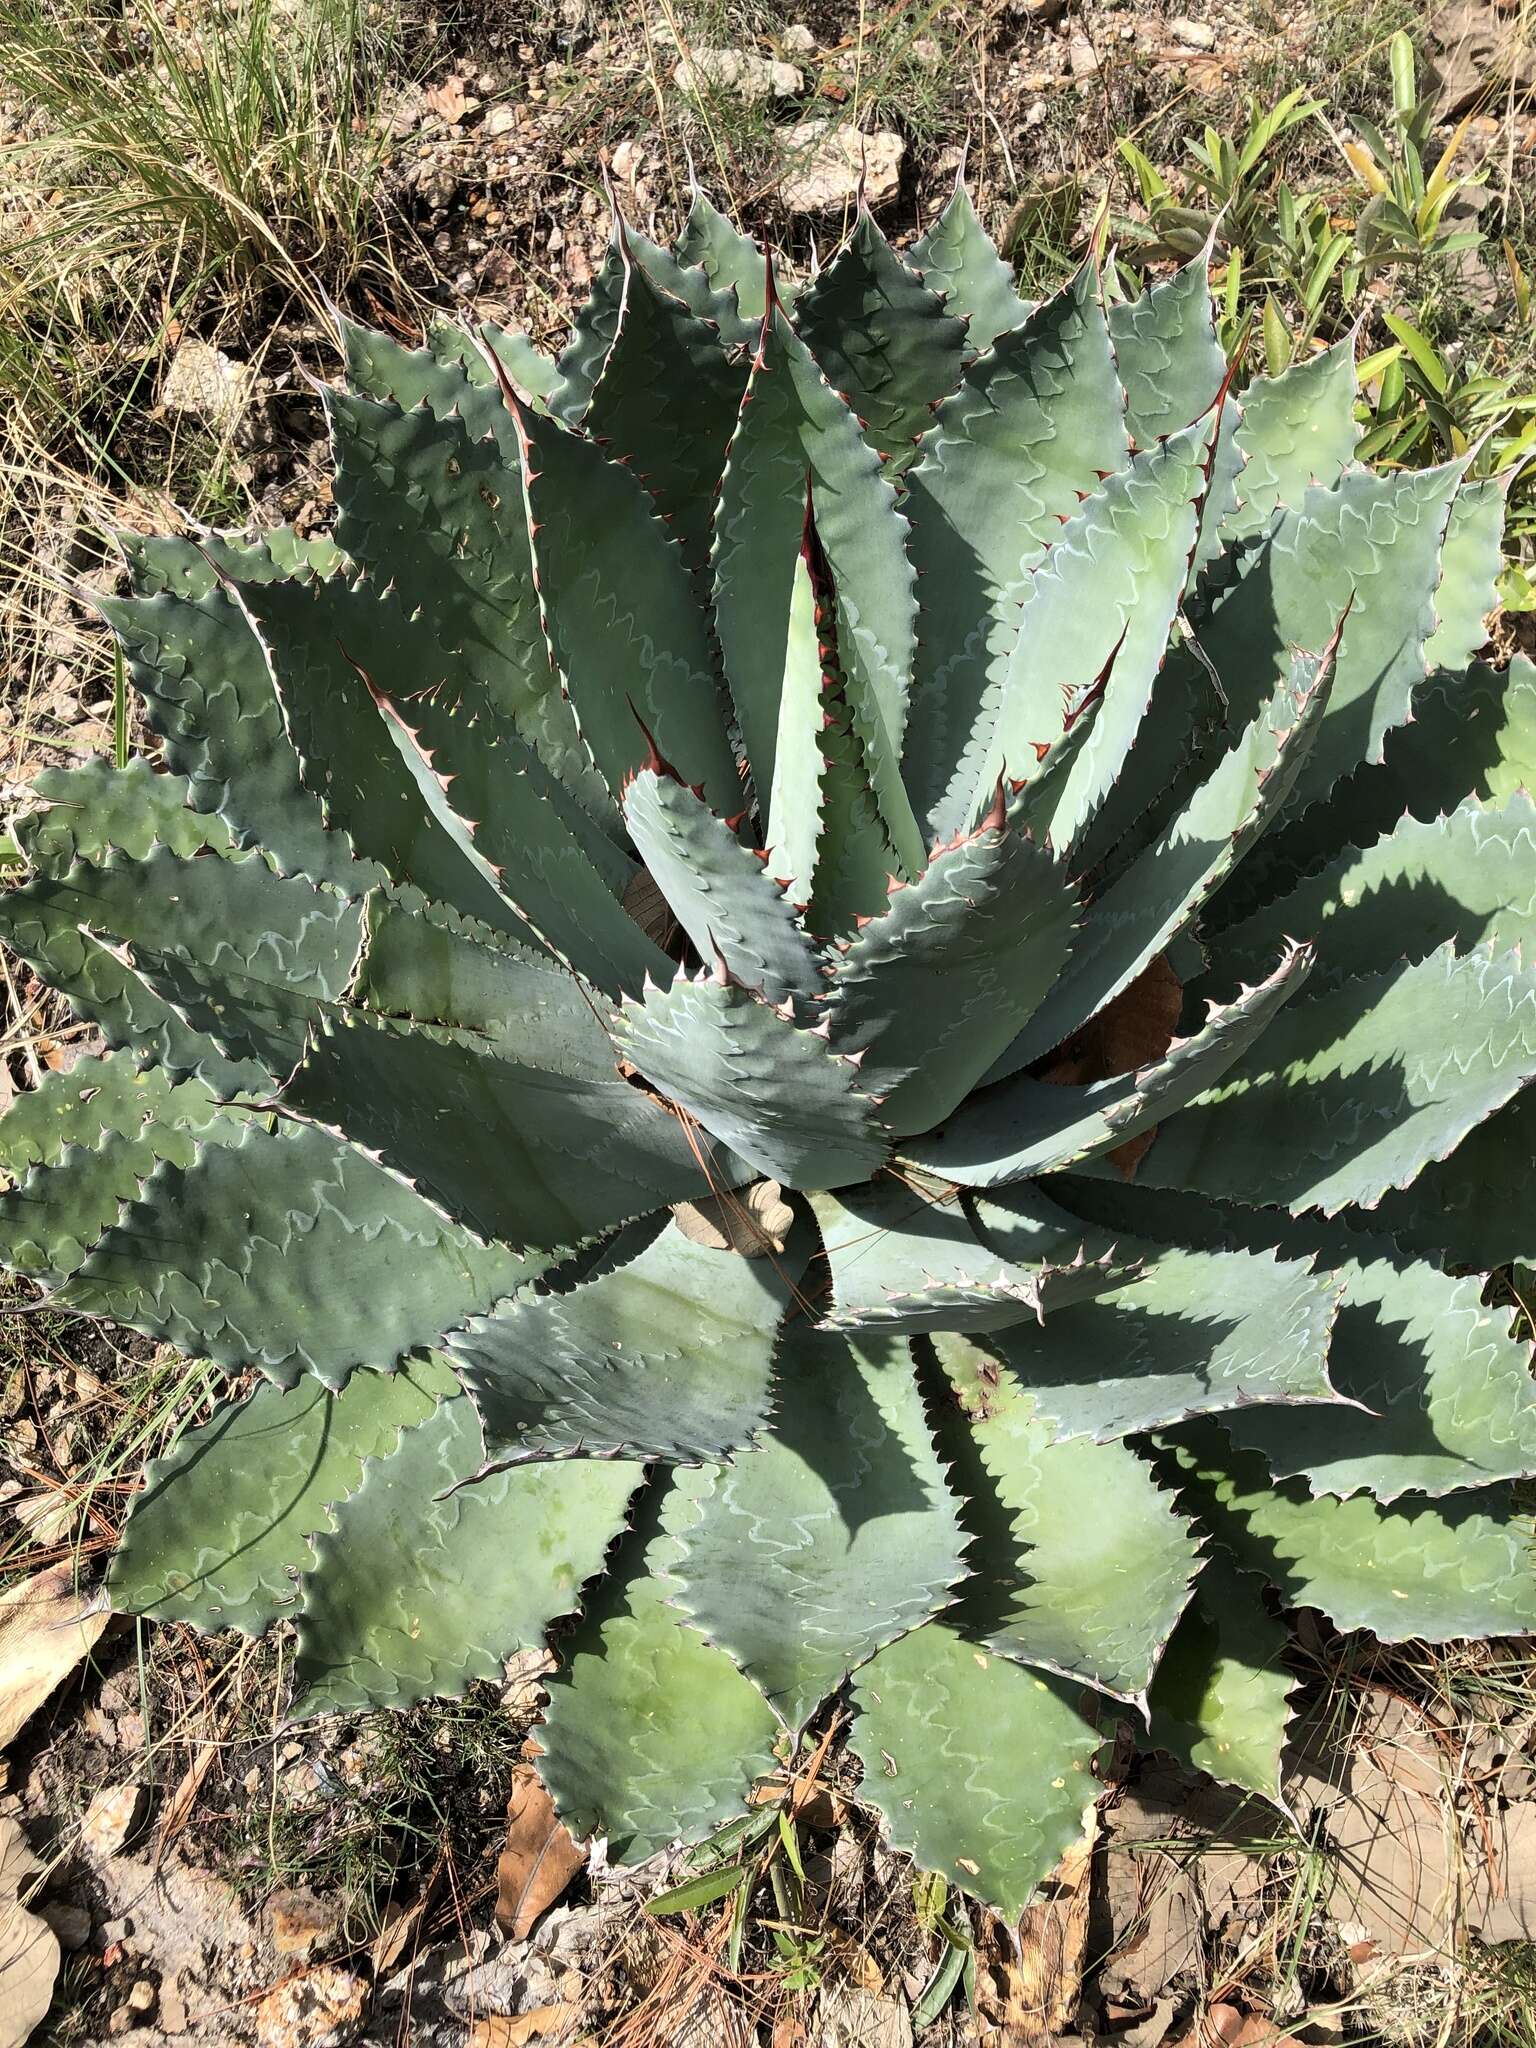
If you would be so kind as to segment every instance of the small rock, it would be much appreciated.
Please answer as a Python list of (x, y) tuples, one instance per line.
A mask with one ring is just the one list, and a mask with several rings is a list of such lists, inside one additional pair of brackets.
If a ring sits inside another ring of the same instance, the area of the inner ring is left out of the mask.
[(779, 47), (787, 57), (807, 58), (815, 54), (818, 46), (815, 36), (809, 27), (802, 23), (791, 23), (783, 31), (779, 39)]
[(147, 1978), (142, 1978), (135, 1981), (131, 1988), (126, 2003), (135, 2014), (146, 2015), (154, 2010), (157, 2000), (157, 1988), (153, 1981)]
[(249, 365), (235, 360), (201, 339), (189, 336), (178, 345), (168, 367), (159, 399), (165, 409), (190, 413), (222, 432), (233, 428), (245, 413), (255, 376)]
[(1169, 31), (1175, 40), (1187, 47), (1208, 52), (1215, 47), (1216, 38), (1214, 30), (1210, 26), (1185, 17), (1174, 17), (1168, 22)]
[(134, 2030), (140, 2025), (141, 2017), (126, 2002), (111, 2009), (108, 2018), (108, 2035), (112, 2038), (119, 2038)]
[(160, 2005), (159, 2022), (161, 2031), (167, 2035), (178, 2035), (187, 2031), (188, 2023), (187, 2004), (179, 1973), (172, 1972), (163, 1979), (160, 1988)]
[(141, 1786), (126, 1784), (105, 1788), (94, 1796), (87, 1810), (82, 1826), (81, 1842), (87, 1853), (96, 1858), (104, 1858), (118, 1854), (133, 1834), (142, 1813), (145, 1795)]
[(793, 65), (765, 57), (751, 50), (700, 47), (680, 60), (674, 71), (675, 82), (686, 91), (698, 92), (716, 87), (733, 92), (745, 101), (759, 101), (772, 97), (790, 97), (802, 91), (804, 82), (801, 72)]
[(1024, 124), (1026, 131), (1032, 131), (1042, 126), (1046, 121), (1048, 114), (1047, 103), (1042, 99), (1035, 99), (1025, 111)]
[(364, 1979), (338, 1966), (323, 1965), (286, 1978), (263, 1997), (255, 2013), (258, 2048), (349, 2048), (361, 2033), (368, 2012), (369, 1988)]
[(41, 1916), (53, 1930), (62, 1948), (70, 1952), (79, 1950), (90, 1940), (93, 1922), (90, 1912), (82, 1906), (65, 1902), (53, 1902), (40, 1907)]
[(894, 131), (880, 130), (868, 135), (815, 118), (795, 124), (784, 131), (783, 142), (790, 163), (779, 182), (781, 200), (792, 213), (823, 213), (852, 203), (857, 199), (862, 173), (865, 201), (872, 209), (897, 196), (905, 143)]
[(291, 1888), (276, 1892), (268, 1904), (273, 1947), (279, 1955), (307, 1961), (317, 1956), (334, 1937), (337, 1930), (337, 1915), (331, 1906), (309, 1888)]
[(927, 70), (936, 70), (943, 61), (943, 51), (938, 42), (929, 37), (922, 37), (914, 40), (911, 46), (912, 56)]
[(487, 114), (483, 126), (483, 132), (489, 137), (500, 137), (513, 131), (517, 125), (517, 111), (509, 105), (502, 103), (491, 108)]
[(1073, 79), (1080, 82), (1091, 80), (1098, 75), (1100, 68), (1099, 58), (1092, 44), (1086, 36), (1078, 34), (1070, 38), (1068, 49), (1069, 66)]

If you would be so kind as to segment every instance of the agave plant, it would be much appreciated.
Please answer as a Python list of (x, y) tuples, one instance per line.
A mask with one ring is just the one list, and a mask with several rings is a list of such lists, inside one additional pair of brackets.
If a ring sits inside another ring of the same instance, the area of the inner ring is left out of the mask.
[(867, 215), (790, 308), (759, 251), (701, 199), (674, 254), (623, 228), (558, 364), (507, 332), (443, 330), (421, 351), (346, 325), (347, 390), (327, 391), (338, 516), (329, 540), (123, 539), (136, 594), (104, 602), (164, 760), (51, 774), (17, 830), (31, 871), (0, 912), (10, 945), (104, 1033), (109, 1050), (19, 1099), (0, 1127), (3, 1257), (52, 1302), (143, 1330), (223, 1369), (238, 1396), (153, 1465), (110, 1572), (117, 1607), (216, 1630), (296, 1619), (299, 1714), (401, 1705), (484, 1678), (559, 1622), (542, 1766), (568, 1822), (628, 1860), (717, 1826), (845, 1686), (863, 1793), (901, 1848), (1011, 1914), (1079, 1829), (1106, 1714), (1148, 1717), (1145, 1741), (1272, 1796), (1288, 1701), (1284, 1606), (1389, 1639), (1475, 1637), (1536, 1628), (1536, 1591), (1510, 1481), (1536, 1470), (1536, 1393), (1489, 1267), (1536, 1256), (1536, 968), (1523, 958), (1536, 923), (1536, 670), (1473, 665), (1499, 564), (1501, 489), (1457, 465), (1380, 476), (1356, 465), (1350, 346), (1232, 390), (1200, 259), (1133, 302), (1108, 303), (1094, 263), (1046, 304), (1022, 304), (962, 191), (917, 248), (898, 256)]

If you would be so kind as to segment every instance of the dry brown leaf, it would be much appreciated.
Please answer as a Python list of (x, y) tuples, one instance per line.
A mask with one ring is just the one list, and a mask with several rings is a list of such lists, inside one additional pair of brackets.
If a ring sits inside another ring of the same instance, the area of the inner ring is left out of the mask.
[(200, 1743), (191, 1763), (163, 1808), (157, 1837), (155, 1859), (157, 1866), (167, 1847), (185, 1825), (190, 1816), (200, 1788), (219, 1752), (219, 1745), (211, 1740)]
[(1183, 2033), (1169, 2048), (1276, 2048), (1295, 2039), (1294, 2031), (1286, 2031), (1268, 2016), (1245, 2012), (1228, 2002), (1219, 2001), (1212, 2004), (1187, 2032)]
[(77, 1590), (70, 1566), (59, 1564), (12, 1588), (0, 1601), (0, 1747), (4, 1747), (95, 1644), (110, 1618), (106, 1610), (92, 1611), (90, 1601)]
[(60, 1945), (53, 1929), (19, 1903), (19, 1893), (26, 1879), (39, 1868), (16, 1821), (5, 1817), (0, 1820), (0, 2048), (20, 2048), (48, 2012), (61, 1960)]
[(683, 1236), (710, 1249), (734, 1251), (749, 1258), (782, 1252), (794, 1220), (794, 1211), (784, 1202), (780, 1183), (767, 1178), (738, 1193), (674, 1205), (672, 1213)]
[(525, 2044), (537, 2040), (551, 2039), (566, 2032), (580, 2022), (581, 2008), (575, 2004), (559, 2003), (536, 2008), (517, 2016), (488, 2016), (474, 2021), (470, 2029), (469, 2048), (525, 2048)]
[(560, 1897), (574, 1876), (585, 1866), (585, 1858), (556, 1814), (552, 1802), (533, 1764), (515, 1765), (508, 1803), (507, 1841), (498, 1861), (496, 1916), (498, 1926), (513, 1940), (524, 1940), (541, 1914)]
[(462, 78), (451, 74), (438, 86), (427, 90), (424, 96), (427, 107), (441, 119), (450, 124), (456, 124), (464, 118), (468, 103)]
[(1085, 1836), (1070, 1848), (1020, 1922), (1017, 1952), (1000, 1947), (977, 1980), (983, 2017), (1002, 2030), (1003, 2038), (1024, 2048), (1047, 2048), (1071, 2025), (1079, 2004), (1087, 1942), (1092, 1856), (1097, 1834), (1096, 1819)]

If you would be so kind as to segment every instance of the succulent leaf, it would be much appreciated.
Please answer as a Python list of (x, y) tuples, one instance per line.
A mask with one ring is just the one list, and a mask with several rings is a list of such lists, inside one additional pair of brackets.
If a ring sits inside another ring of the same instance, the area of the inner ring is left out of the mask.
[(1280, 1804), (1282, 1750), (1296, 1678), (1281, 1662), (1288, 1641), (1286, 1627), (1262, 1605), (1263, 1580), (1237, 1569), (1224, 1552), (1206, 1558), (1190, 1602), (1165, 1651), (1151, 1690), (1152, 1740), (1191, 1768)]
[(1276, 1013), (1307, 980), (1312, 958), (1305, 948), (1291, 948), (1266, 980), (1242, 991), (1230, 1005), (1212, 1008), (1204, 1026), (1187, 1039), (1175, 1040), (1164, 1057), (1131, 1073), (1081, 1086), (1019, 1074), (978, 1092), (946, 1120), (944, 1131), (902, 1151), (914, 1164), (968, 1186), (991, 1187), (1088, 1162), (1114, 1152), (1205, 1092), (1263, 1035)]
[[(1019, 608), (1040, 562), (1083, 497), (1128, 460), (1124, 418), (1096, 276), (1086, 265), (1067, 289), (1034, 310), (1023, 327), (1002, 334), (968, 371), (958, 391), (941, 405), (906, 484), (903, 508), (911, 526), (910, 554), (917, 575), (918, 611), (911, 708), (902, 765), (913, 804), (933, 841), (966, 829), (988, 735), (977, 730), (983, 708), (1000, 684), (1019, 633)], [(1015, 776), (1029, 764), (1022, 760), (1009, 764)]]
[(796, 307), (797, 325), (826, 378), (863, 423), (866, 436), (892, 470), (898, 471), (911, 461), (917, 440), (929, 424), (933, 408), (954, 389), (959, 379), (966, 331), (937, 291), (895, 253), (868, 210), (861, 207), (849, 238), (800, 295)]
[(934, 225), (905, 252), (905, 259), (929, 287), (943, 296), (945, 311), (965, 321), (964, 355), (968, 362), (989, 349), (1000, 335), (1023, 326), (1034, 307), (1019, 296), (1014, 271), (999, 256), (981, 224), (967, 186), (961, 181)]
[(582, 1585), (600, 1571), (607, 1546), (625, 1524), (628, 1505), (643, 1476), (643, 1466), (616, 1460), (535, 1464), (495, 1473), (470, 1486), (482, 1459), (479, 1435), (469, 1402), (459, 1398), (440, 1400), (431, 1414), (402, 1431), (397, 1447), (366, 1463), (360, 1486), (335, 1506), (330, 1521), (313, 1535), (314, 1570), (303, 1582), (298, 1618), (298, 1716), (408, 1705), (433, 1695), (462, 1693), (469, 1680), (499, 1677), (509, 1655), (541, 1644), (551, 1620), (578, 1609)]
[(500, 1302), (488, 1315), (473, 1317), (447, 1340), (451, 1357), (479, 1411), (487, 1457), (493, 1462), (568, 1454), (602, 1457), (622, 1453), (674, 1461), (721, 1458), (750, 1441), (768, 1416), (781, 1321), (794, 1298), (810, 1249), (808, 1231), (798, 1231), (781, 1254), (753, 1259), (699, 1245), (669, 1225), (622, 1263), (619, 1251), (600, 1273), (563, 1293)]
[(325, 1526), (328, 1511), (358, 1489), (368, 1461), (393, 1452), (402, 1431), (423, 1422), (453, 1389), (453, 1378), (439, 1362), (412, 1359), (396, 1373), (357, 1372), (339, 1394), (310, 1381), (289, 1389), (264, 1384), (242, 1402), (225, 1406), (207, 1423), (185, 1431), (168, 1454), (151, 1462), (107, 1579), (114, 1605), (160, 1619), (189, 1622), (203, 1629), (233, 1628), (255, 1636), (294, 1605), (297, 1574), (313, 1564), (310, 1539)]
[(577, 1834), (606, 1831), (613, 1852), (625, 1861), (640, 1860), (677, 1839), (698, 1840), (738, 1811), (754, 1779), (771, 1768), (779, 1723), (761, 1692), (723, 1650), (705, 1641), (667, 1597), (677, 1589), (668, 1575), (680, 1552), (669, 1523), (689, 1506), (674, 1488), (660, 1509), (645, 1510), (565, 1648), (563, 1668), (550, 1683), (541, 1772), (568, 1826)]
[(1017, 1381), (976, 1343), (950, 1331), (931, 1340), (954, 1396), (956, 1418), (941, 1434), (941, 1447), (953, 1457), (972, 1534), (975, 1575), (960, 1591), (966, 1626), (998, 1654), (1078, 1680), (1142, 1707), (1158, 1658), (1188, 1600), (1198, 1561), (1196, 1540), (1145, 1463), (1123, 1444), (1057, 1440)]
[(949, 1588), (965, 1573), (964, 1538), (933, 1444), (907, 1345), (901, 1338), (855, 1340), (811, 1330), (802, 1319), (787, 1330), (779, 1362), (777, 1416), (755, 1453), (678, 1477), (678, 1510), (669, 1523), (680, 1550), (671, 1571), (677, 1607), (752, 1678), (793, 1733), (849, 1673), (906, 1630), (921, 1626), (947, 1603)]
[(1074, 1704), (1080, 1689), (996, 1655), (941, 1620), (895, 1641), (855, 1675), (856, 1714), (849, 1742), (865, 1767), (860, 1796), (880, 1813), (892, 1843), (1015, 1922), (1031, 1894), (1082, 1832), (1084, 1811), (1096, 1796), (1090, 1764), (1100, 1738)]

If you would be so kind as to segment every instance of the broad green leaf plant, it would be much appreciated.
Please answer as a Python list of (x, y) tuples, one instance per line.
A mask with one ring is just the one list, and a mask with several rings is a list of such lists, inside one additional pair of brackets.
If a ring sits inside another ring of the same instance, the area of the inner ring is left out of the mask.
[(1220, 1777), (1273, 1797), (1288, 1696), (1283, 1609), (1306, 1606), (1384, 1639), (1481, 1637), (1536, 1629), (1536, 1579), (1510, 1482), (1536, 1471), (1536, 1387), (1489, 1268), (1536, 1257), (1536, 670), (1475, 663), (1500, 563), (1501, 486), (1459, 463), (1380, 476), (1357, 462), (1351, 345), (1232, 389), (1201, 260), (1108, 308), (1091, 261), (1056, 298), (1027, 308), (962, 193), (914, 251), (896, 254), (867, 214), (791, 305), (761, 253), (700, 198), (673, 253), (622, 227), (558, 362), (507, 332), (442, 330), (421, 350), (345, 325), (346, 387), (327, 392), (338, 517), (328, 539), (123, 539), (135, 594), (103, 601), (162, 758), (47, 774), (16, 830), (30, 870), (0, 907), (8, 944), (104, 1034), (108, 1050), (19, 1098), (0, 1126), (0, 1251), (49, 1303), (143, 1330), (223, 1369), (232, 1398), (151, 1468), (108, 1579), (118, 1609), (223, 1630), (296, 1620), (300, 1715), (393, 1706), (459, 1690), (556, 1630), (541, 1766), (568, 1824), (628, 1860), (713, 1831), (841, 1697), (867, 1801), (919, 1864), (1012, 1915), (1079, 1829), (1107, 1716)]

